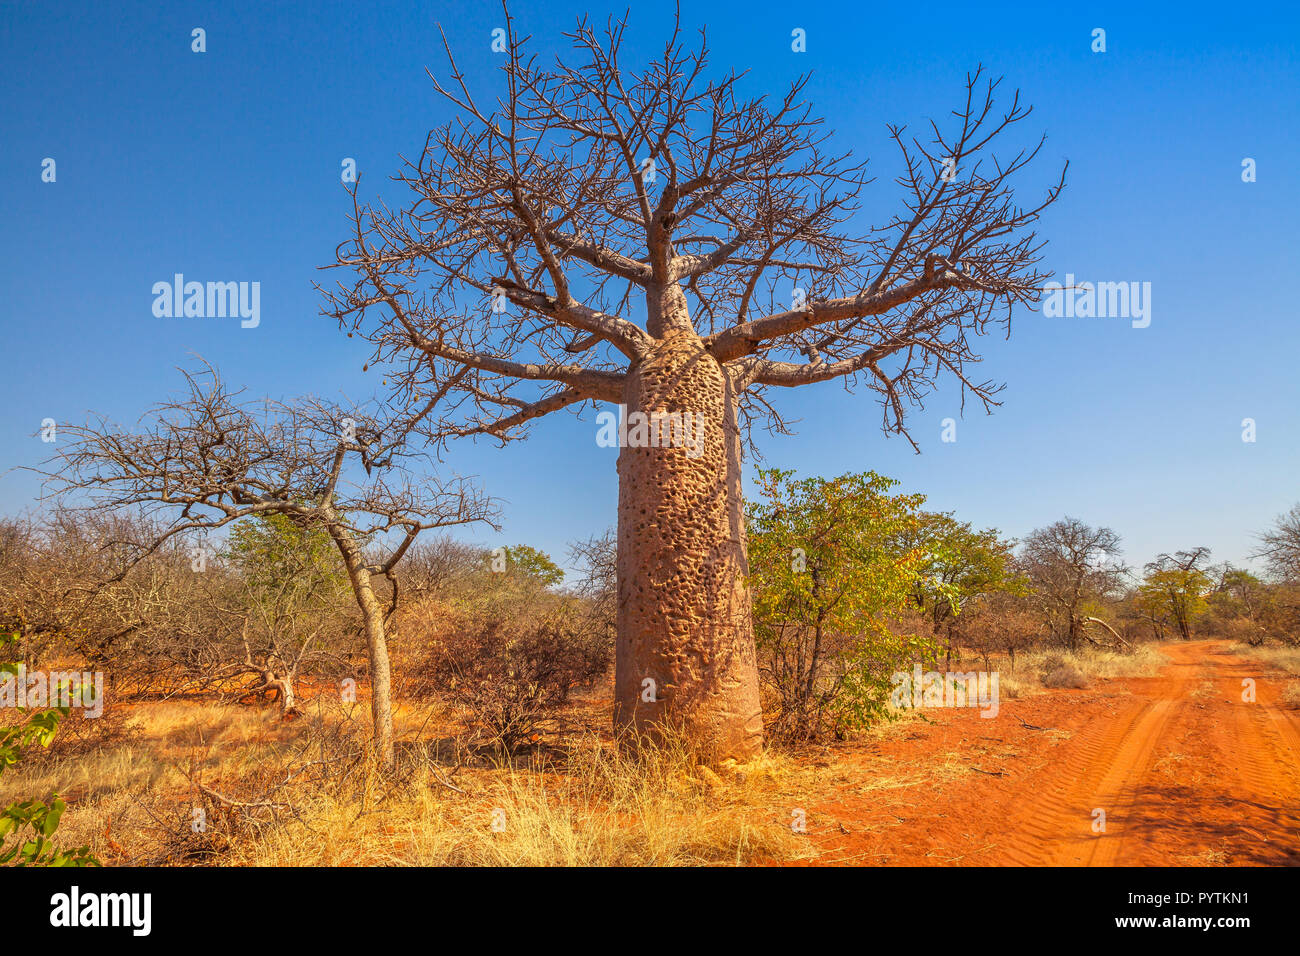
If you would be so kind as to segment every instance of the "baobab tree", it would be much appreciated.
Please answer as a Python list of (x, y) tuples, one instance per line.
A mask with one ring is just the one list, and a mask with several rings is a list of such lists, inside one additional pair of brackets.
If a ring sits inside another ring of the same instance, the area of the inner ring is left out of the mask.
[(59, 426), (59, 449), (44, 468), (54, 495), (90, 510), (136, 510), (163, 523), (160, 532), (133, 544), (136, 550), (121, 574), (177, 536), (211, 532), (244, 518), (283, 515), (305, 529), (324, 531), (336, 546), (361, 615), (367, 643), (376, 755), (389, 768), (395, 759), (387, 627), (398, 602), (397, 566), (424, 530), (495, 519), (496, 506), (465, 479), (416, 474), (411, 466), (424, 455), (405, 443), (410, 422), (379, 407), (304, 398), (293, 402), (251, 401), (228, 389), (212, 367), (185, 374), (189, 394), (153, 407), (135, 432), (101, 418)]
[[(995, 404), (996, 385), (969, 378), (977, 335), (1008, 323), (1014, 306), (1035, 301), (1046, 275), (1036, 270), (1041, 244), (1030, 227), (1063, 187), (1064, 170), (1037, 204), (1017, 205), (1011, 181), (1041, 150), (1041, 139), (997, 157), (993, 151), (1030, 113), (1016, 93), (998, 109), (999, 82), (970, 73), (958, 108), (918, 136), (890, 127), (900, 157), (899, 212), (877, 228), (857, 223), (859, 200), (870, 181), (865, 164), (831, 148), (830, 135), (805, 100), (806, 76), (775, 99), (746, 94), (744, 74), (710, 75), (705, 37), (688, 44), (677, 23), (660, 56), (637, 72), (620, 64), (626, 23), (613, 20), (599, 32), (584, 19), (567, 36), (575, 53), (569, 62), (540, 66), (506, 12), (506, 45), (495, 103), (486, 107), (448, 49), (449, 79), (433, 81), (456, 114), (395, 177), (403, 202), (362, 202), (354, 185), (352, 230), (331, 265), (354, 276), (324, 287), (326, 314), (373, 345), (373, 357), (410, 407), (429, 410), (421, 424), (434, 443), (474, 434), (515, 441), (541, 416), (606, 403), (619, 408), (618, 613), (615, 721), (637, 734), (671, 727), (711, 759), (751, 757), (762, 748), (762, 727), (747, 575), (741, 458), (754, 425), (783, 432), (786, 424), (770, 399), (774, 389), (825, 382), (864, 384), (881, 398), (885, 430), (907, 435), (905, 415), (945, 373), (986, 407)], [(681, 420), (700, 424), (690, 443), (674, 440), (671, 424)], [(434, 411), (428, 396), (446, 393)]]

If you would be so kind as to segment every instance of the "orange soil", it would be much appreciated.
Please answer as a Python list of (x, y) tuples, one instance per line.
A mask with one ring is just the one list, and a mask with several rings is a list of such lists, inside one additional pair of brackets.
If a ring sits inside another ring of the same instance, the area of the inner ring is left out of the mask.
[[(900, 725), (878, 741), (839, 754), (834, 794), (808, 808), (807, 831), (824, 853), (816, 863), (936, 865), (1300, 865), (1300, 715), (1276, 703), (1287, 678), (1263, 676), (1264, 667), (1226, 652), (1227, 642), (1201, 641), (1162, 646), (1170, 661), (1157, 677), (1095, 680), (1089, 689), (1051, 692), (1003, 702), (996, 719), (980, 718), (978, 710), (927, 710), (931, 722)], [(1242, 678), (1255, 678), (1258, 702), (1242, 702)], [(1094, 809), (1105, 810), (1105, 833), (1093, 833)]]

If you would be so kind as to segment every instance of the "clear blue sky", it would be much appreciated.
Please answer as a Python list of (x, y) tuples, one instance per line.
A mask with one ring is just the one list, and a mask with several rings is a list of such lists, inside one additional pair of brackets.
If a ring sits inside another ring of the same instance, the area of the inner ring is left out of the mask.
[[(875, 399), (828, 384), (781, 395), (798, 435), (763, 442), (768, 464), (828, 475), (871, 468), (929, 496), (929, 505), (1018, 537), (1067, 513), (1116, 528), (1134, 565), (1162, 551), (1207, 544), (1218, 559), (1243, 560), (1256, 532), (1300, 499), (1300, 336), (1294, 286), (1300, 217), (1300, 24), (1294, 4), (1099, 4), (802, 4), (750, 2), (687, 4), (686, 25), (708, 27), (714, 66), (754, 69), (752, 88), (778, 92), (797, 72), (814, 71), (809, 94), (845, 146), (875, 162), (872, 208), (892, 209), (895, 160), (885, 137), (886, 122), (918, 124), (958, 106), (964, 72), (981, 63), (1023, 91), (1049, 144), (1023, 183), (1045, 185), (1068, 157), (1069, 188), (1041, 225), (1049, 268), (1081, 278), (1152, 283), (1151, 327), (1136, 330), (1124, 319), (1050, 319), (1030, 311), (1016, 315), (1010, 340), (985, 340), (983, 373), (1008, 384), (996, 413), (969, 412), (951, 445), (940, 442), (941, 419), (958, 416), (956, 389), (942, 388), (911, 421), (923, 453), (881, 433)], [(361, 369), (364, 351), (321, 316), (312, 284), (348, 228), (339, 163), (353, 156), (374, 190), (447, 114), (424, 73), (446, 74), (436, 26), (441, 22), (467, 70), (491, 70), (490, 33), (503, 19), (495, 3), (329, 3), (308, 14), (281, 3), (178, 3), (173, 5), (0, 3), (0, 216), (0, 313), (7, 361), (0, 385), (0, 469), (39, 462), (50, 448), (32, 436), (43, 418), (80, 419), (91, 409), (128, 422), (179, 385), (175, 369), (197, 351), (256, 395), (370, 394), (380, 383)], [(566, 544), (615, 522), (615, 450), (596, 447), (594, 422), (560, 415), (538, 424), (530, 440), (503, 450), (488, 442), (459, 446), (449, 463), (508, 501), (506, 534), (476, 536), (484, 544), (527, 542), (562, 557)], [(154, 318), (151, 285), (179, 271), (192, 278), (261, 282), (261, 326), (245, 330), (232, 320)], [(519, 28), (547, 55), (565, 48), (560, 35), (584, 9), (601, 19), (627, 3), (516, 3)], [(671, 26), (669, 3), (633, 6), (627, 64), (659, 47)], [(39, 487), (29, 473), (0, 475), (0, 511), (28, 509)], [(207, 53), (191, 53), (191, 28), (207, 30)], [(807, 53), (790, 52), (793, 28), (807, 30)], [(1241, 182), (1242, 158), (1257, 160), (1258, 181)], [(43, 158), (57, 160), (57, 182), (41, 182)], [(1240, 440), (1244, 417), (1257, 420), (1258, 441)], [(1104, 55), (1089, 49), (1095, 27), (1107, 30)]]

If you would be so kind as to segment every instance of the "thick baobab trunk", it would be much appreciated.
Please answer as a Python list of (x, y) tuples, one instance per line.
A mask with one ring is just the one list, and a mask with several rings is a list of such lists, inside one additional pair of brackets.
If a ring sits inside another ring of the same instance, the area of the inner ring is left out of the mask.
[(360, 548), (346, 529), (335, 526), (329, 530), (342, 555), (355, 598), (362, 613), (364, 632), (366, 636), (371, 687), (371, 703), (375, 754), (385, 768), (392, 769), (396, 764), (393, 728), (391, 694), (391, 668), (387, 646), (383, 607), (375, 595), (371, 583), (371, 575), (364, 565)]
[[(719, 363), (703, 350), (695, 331), (688, 327), (665, 330), (656, 350), (629, 370), (624, 393), (629, 432), (619, 456), (618, 609), (615, 722), (618, 729), (656, 740), (664, 730), (679, 735), (703, 758), (714, 763), (729, 758), (745, 761), (761, 752), (763, 731), (750, 602), (741, 480), (740, 447), (733, 382)], [(635, 412), (693, 416), (692, 448), (679, 440), (670, 447), (642, 447), (633, 416)]]

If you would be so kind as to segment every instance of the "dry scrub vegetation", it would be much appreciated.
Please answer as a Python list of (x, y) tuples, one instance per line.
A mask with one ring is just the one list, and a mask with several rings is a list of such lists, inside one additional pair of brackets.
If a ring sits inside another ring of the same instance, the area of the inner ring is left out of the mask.
[[(561, 744), (510, 756), (466, 752), (455, 738), (437, 736), (446, 713), (422, 714), (404, 708), (399, 715), (399, 766), (395, 775), (379, 774), (367, 750), (368, 727), (331, 695), (316, 697), (299, 720), (281, 721), (268, 709), (186, 700), (134, 705), (123, 727), (89, 747), (56, 745), (3, 778), (0, 803), (30, 792), (60, 789), (71, 804), (58, 831), (65, 842), (88, 844), (105, 863), (232, 865), (694, 865), (794, 860), (815, 855), (806, 837), (790, 830), (790, 810), (808, 794), (815, 773), (780, 755), (719, 775), (693, 763), (682, 748), (660, 747), (632, 756), (590, 730), (567, 736)], [(600, 719), (587, 700), (574, 710)], [(202, 810), (203, 827), (195, 828), (195, 810)]]
[[(1230, 652), (1244, 657), (1276, 672), (1290, 676), (1300, 676), (1300, 647), (1284, 645), (1254, 645), (1237, 643), (1230, 648)], [(1300, 680), (1288, 680), (1284, 686), (1279, 698), (1281, 705), (1287, 709), (1300, 710)]]
[(1269, 667), (1287, 674), (1300, 676), (1300, 647), (1285, 645), (1270, 645), (1254, 646), (1243, 644), (1237, 644), (1230, 648), (1231, 652), (1259, 662)]
[[(103, 717), (67, 714), (50, 749), (28, 746), (0, 778), (0, 808), (60, 792), (68, 803), (57, 830), (58, 847), (81, 847), (109, 865), (726, 865), (817, 859), (820, 844), (791, 828), (792, 814), (845, 786), (857, 793), (960, 779), (973, 772), (964, 753), (900, 761), (866, 780), (843, 742), (854, 736), (865, 746), (887, 723), (926, 716), (894, 706), (892, 680), (915, 666), (952, 672), (997, 671), (1002, 699), (1099, 689), (1109, 680), (1155, 676), (1167, 661), (1158, 641), (1191, 621), (1201, 637), (1245, 629), (1251, 640), (1236, 649), (1287, 675), (1300, 674), (1300, 650), (1289, 640), (1295, 592), (1224, 568), (1208, 598), (1198, 591), (1209, 573), (1156, 567), (1148, 578), (1166, 590), (1123, 588), (1097, 554), (1071, 563), (1074, 537), (1099, 533), (1067, 520), (1037, 535), (1037, 551), (1016, 553), (1010, 541), (920, 508), (920, 496), (894, 494), (880, 476), (795, 482), (772, 472), (767, 500), (750, 512), (755, 613), (769, 747), (760, 762), (706, 767), (684, 742), (620, 748), (610, 722), (617, 586), (612, 533), (574, 545), (570, 562), (581, 574), (569, 580), (546, 554), (522, 545), (491, 551), (440, 538), (407, 551), (400, 574), (375, 580), (391, 638), (394, 759), (391, 768), (376, 750), (363, 623), (322, 530), (307, 520), (278, 518), (240, 525), (195, 568), (190, 541), (177, 538), (135, 563), (120, 542), (153, 540), (158, 528), (137, 515), (54, 515), (43, 521), (0, 524), (0, 598), (10, 640), (0, 661), (5, 668), (95, 670), (105, 677)], [(798, 567), (788, 559), (798, 541), (811, 541)], [(1, 711), (0, 727), (16, 723), (13, 710)], [(1282, 701), (1300, 701), (1294, 681)]]
[(999, 672), (999, 692), (1006, 699), (1014, 699), (1047, 689), (1073, 688), (1080, 689), (1087, 687), (1097, 680), (1155, 676), (1167, 661), (1154, 644), (1138, 644), (1127, 650), (1085, 646), (1073, 651), (1061, 648), (1041, 648), (1016, 654), (1014, 662), (1006, 658), (993, 658), (992, 663)]

